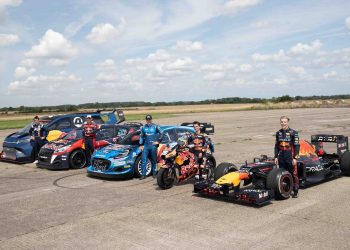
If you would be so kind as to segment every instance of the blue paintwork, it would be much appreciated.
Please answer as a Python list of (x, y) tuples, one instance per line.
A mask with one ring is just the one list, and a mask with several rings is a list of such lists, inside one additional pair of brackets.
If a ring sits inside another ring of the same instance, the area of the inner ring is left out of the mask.
[[(2, 156), (3, 156), (5, 152), (5, 157), (2, 157), (0, 159), (6, 161), (12, 161), (20, 163), (30, 162), (34, 161), (32, 144), (30, 142), (29, 129), (31, 124), (26, 126), (26, 127), (19, 131), (9, 135), (6, 137), (3, 143), (3, 149)], [(114, 124), (118, 121), (113, 110), (113, 112), (107, 113), (92, 112), (88, 113), (79, 113), (58, 115), (47, 117), (51, 120), (46, 124), (45, 123), (45, 128), (49, 128), (53, 126), (62, 120), (68, 118), (72, 119), (76, 117), (81, 117), (84, 121), (86, 116), (90, 115), (93, 117), (108, 117), (106, 124)], [(76, 128), (72, 123), (72, 126), (67, 128), (59, 129), (63, 132), (68, 132)]]

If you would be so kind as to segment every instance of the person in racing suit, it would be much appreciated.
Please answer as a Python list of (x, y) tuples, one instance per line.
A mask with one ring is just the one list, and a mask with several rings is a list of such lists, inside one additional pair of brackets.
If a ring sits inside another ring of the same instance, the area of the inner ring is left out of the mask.
[(141, 128), (141, 132), (139, 141), (140, 147), (139, 147), (142, 152), (141, 160), (142, 172), (140, 179), (141, 180), (146, 178), (146, 174), (147, 170), (146, 170), (149, 154), (151, 159), (153, 177), (155, 178), (157, 173), (157, 149), (159, 144), (162, 139), (162, 131), (159, 125), (152, 123), (152, 116), (150, 115), (146, 115), (145, 120), (146, 118), (146, 124)]
[(275, 151), (275, 164), (282, 168), (283, 168), (289, 171), (293, 177), (293, 182), (294, 182), (292, 195), (293, 199), (298, 197), (299, 182), (297, 170), (297, 160), (299, 157), (299, 148), (300, 150), (299, 137), (298, 132), (294, 130), (289, 127), (289, 118), (283, 115), (280, 119), (280, 123), (282, 128), (276, 132)]
[(87, 166), (91, 165), (91, 158), (92, 154), (94, 151), (94, 143), (96, 135), (96, 133), (100, 126), (98, 125), (92, 120), (92, 116), (91, 115), (87, 115), (86, 120), (83, 125), (83, 136), (85, 148), (85, 152), (87, 161)]
[(38, 154), (41, 148), (44, 144), (45, 140), (47, 134), (43, 124), (42, 123), (41, 124), (38, 116), (35, 116), (33, 120), (33, 122), (29, 130), (29, 134), (31, 138), (30, 141), (33, 148), (34, 162), (35, 163), (39, 162), (38, 161)]
[(202, 177), (202, 170), (206, 167), (207, 155), (207, 151), (209, 143), (208, 135), (204, 134), (206, 133), (201, 133), (200, 122), (194, 120), (193, 124), (194, 130), (195, 128), (195, 133), (190, 136), (188, 142), (188, 144), (193, 144), (193, 148), (191, 151), (193, 152), (195, 159), (195, 165), (197, 165), (199, 170), (197, 178), (201, 179)]

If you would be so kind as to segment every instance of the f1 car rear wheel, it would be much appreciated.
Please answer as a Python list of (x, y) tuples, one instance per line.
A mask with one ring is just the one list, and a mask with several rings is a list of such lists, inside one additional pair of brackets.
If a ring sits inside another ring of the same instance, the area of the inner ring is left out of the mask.
[(349, 176), (350, 176), (350, 151), (347, 151), (343, 153), (340, 159), (340, 167), (344, 175)]
[(79, 149), (72, 152), (69, 157), (69, 166), (73, 169), (79, 169), (85, 167), (86, 163), (87, 162), (85, 152)]
[[(142, 172), (141, 155), (140, 156), (139, 155), (135, 161), (134, 168), (134, 174), (136, 178), (137, 176), (137, 178), (142, 176)], [(146, 176), (149, 176), (151, 173), (152, 167), (150, 159), (147, 160), (146, 171)]]
[(293, 186), (293, 182), (292, 175), (286, 170), (278, 168), (271, 170), (267, 176), (266, 183), (266, 188), (274, 190), (276, 200), (282, 200), (287, 199), (290, 197), (292, 190)]
[(157, 182), (158, 186), (162, 189), (167, 189), (171, 188), (174, 184), (175, 180), (175, 173), (173, 168), (162, 168), (158, 171), (157, 178)]
[(239, 170), (237, 168), (234, 164), (226, 162), (222, 162), (224, 163), (220, 163), (215, 169), (214, 174), (214, 181), (218, 180), (220, 178), (230, 172), (234, 172)]

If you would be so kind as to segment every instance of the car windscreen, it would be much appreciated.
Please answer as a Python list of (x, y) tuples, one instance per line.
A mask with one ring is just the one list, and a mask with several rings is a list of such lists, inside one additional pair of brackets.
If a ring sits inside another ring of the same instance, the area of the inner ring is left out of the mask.
[(73, 130), (68, 133), (63, 137), (62, 138), (62, 139), (67, 140), (77, 140), (82, 138), (83, 137), (82, 133), (82, 129), (77, 129)]
[(129, 134), (126, 136), (119, 139), (118, 139), (117, 143), (119, 144), (126, 145), (139, 145), (140, 131), (139, 131)]
[[(29, 131), (33, 123), (30, 123), (28, 124), (23, 128), (20, 130), (19, 129), (19, 133), (23, 134), (24, 133), (29, 133)], [(45, 125), (49, 122), (48, 121), (45, 121), (41, 122), (43, 125)]]

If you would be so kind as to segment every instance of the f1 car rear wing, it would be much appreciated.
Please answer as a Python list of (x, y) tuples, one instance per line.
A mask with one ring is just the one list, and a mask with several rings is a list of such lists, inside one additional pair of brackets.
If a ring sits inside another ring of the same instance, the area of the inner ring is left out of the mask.
[(348, 143), (348, 137), (343, 135), (335, 135), (321, 134), (311, 135), (311, 142), (312, 144), (317, 146), (320, 142), (332, 143), (336, 143), (337, 145), (337, 154), (340, 156), (345, 152), (349, 150)]
[[(212, 123), (200, 122), (201, 126), (200, 124), (201, 129), (201, 133), (212, 134), (214, 134), (215, 128), (214, 130), (214, 125), (210, 124)], [(180, 125), (183, 126), (193, 127), (193, 123), (185, 122)]]

